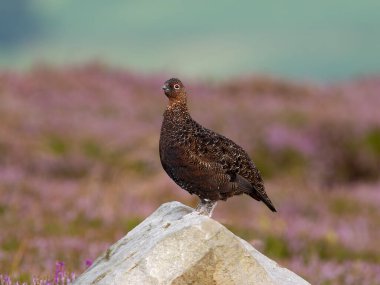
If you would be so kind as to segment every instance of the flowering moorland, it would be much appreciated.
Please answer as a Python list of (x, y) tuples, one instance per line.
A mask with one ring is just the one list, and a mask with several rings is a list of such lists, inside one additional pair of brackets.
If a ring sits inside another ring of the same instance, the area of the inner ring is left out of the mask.
[[(161, 169), (158, 154), (158, 143), (162, 114), (167, 101), (160, 88), (167, 78), (160, 76), (142, 76), (94, 64), (75, 68), (57, 69), (42, 66), (23, 73), (1, 72), (0, 80), (0, 284), (66, 284), (83, 271), (106, 248), (124, 235), (164, 202), (175, 200), (194, 206), (197, 199), (178, 188)], [(264, 77), (247, 77), (219, 83), (183, 81), (188, 89), (191, 114), (200, 123), (233, 139), (247, 150), (263, 174), (268, 192), (279, 213), (273, 213), (249, 197), (235, 197), (218, 205), (213, 217), (273, 259), (304, 277), (313, 284), (380, 284), (380, 208), (380, 111), (380, 80), (376, 78), (359, 79), (328, 86), (290, 82)]]

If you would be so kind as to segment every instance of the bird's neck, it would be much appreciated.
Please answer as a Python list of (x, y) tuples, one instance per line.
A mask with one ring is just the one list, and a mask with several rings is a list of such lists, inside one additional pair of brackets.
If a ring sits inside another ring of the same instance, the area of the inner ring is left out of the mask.
[(167, 106), (167, 110), (182, 109), (186, 109), (187, 111), (187, 101), (185, 97), (181, 97), (179, 98), (170, 98)]
[(173, 123), (179, 124), (185, 122), (189, 119), (191, 119), (190, 115), (188, 110), (186, 97), (183, 97), (179, 98), (173, 98), (169, 99), (169, 102), (167, 106), (166, 110), (164, 114), (164, 117), (169, 118), (169, 120)]

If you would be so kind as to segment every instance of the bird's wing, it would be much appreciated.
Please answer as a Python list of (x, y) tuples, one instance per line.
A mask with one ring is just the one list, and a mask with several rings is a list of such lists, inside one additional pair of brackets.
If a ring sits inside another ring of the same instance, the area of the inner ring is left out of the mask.
[(244, 192), (256, 200), (264, 202), (271, 210), (275, 212), (276, 210), (273, 205), (271, 201), (266, 193), (263, 181), (259, 171), (247, 155), (241, 160), (238, 170), (237, 175), (240, 186), (244, 188)]
[[(237, 194), (244, 193), (259, 201), (263, 201), (272, 211), (276, 211), (271, 201), (265, 191), (264, 183), (259, 171), (243, 148), (242, 148), (231, 140), (215, 133), (216, 138), (223, 142), (219, 144), (218, 156), (213, 155), (213, 160), (217, 161), (222, 165), (224, 165), (225, 171), (230, 177), (230, 183), (226, 186), (228, 190), (233, 191)], [(212, 149), (208, 149), (208, 153), (213, 153)]]
[[(202, 190), (203, 192), (207, 192), (207, 196), (214, 196), (215, 200), (224, 199), (226, 193), (231, 193), (244, 192), (238, 180), (234, 179), (234, 174), (226, 171), (221, 163), (193, 150), (182, 148), (177, 146), (172, 148), (167, 154), (166, 160), (166, 164), (171, 166), (169, 171), (172, 175), (172, 178), (181, 186), (190, 192), (202, 195), (196, 191)], [(248, 190), (249, 182), (244, 184)]]

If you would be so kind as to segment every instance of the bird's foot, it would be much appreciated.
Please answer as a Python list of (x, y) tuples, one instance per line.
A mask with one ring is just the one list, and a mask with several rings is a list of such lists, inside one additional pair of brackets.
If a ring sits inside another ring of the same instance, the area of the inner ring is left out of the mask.
[(211, 217), (214, 209), (215, 209), (217, 202), (206, 199), (201, 199), (195, 210), (200, 214), (203, 215), (207, 215), (205, 216)]

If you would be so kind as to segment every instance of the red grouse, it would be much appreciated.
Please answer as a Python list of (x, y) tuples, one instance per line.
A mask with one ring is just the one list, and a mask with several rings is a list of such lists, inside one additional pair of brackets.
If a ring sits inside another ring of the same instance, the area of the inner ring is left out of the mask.
[(165, 111), (161, 130), (159, 148), (161, 162), (164, 169), (171, 178), (182, 188), (201, 199), (196, 209), (199, 213), (211, 216), (217, 200), (225, 200), (235, 195), (246, 194), (259, 201), (264, 202), (269, 209), (276, 213), (275, 208), (265, 191), (263, 181), (258, 170), (245, 151), (231, 140), (223, 136), (203, 127), (191, 118), (187, 105), (187, 94), (184, 86), (179, 79), (173, 78), (166, 81), (163, 87), (164, 93), (168, 97), (169, 102)]

